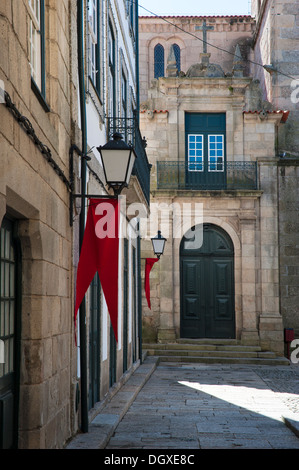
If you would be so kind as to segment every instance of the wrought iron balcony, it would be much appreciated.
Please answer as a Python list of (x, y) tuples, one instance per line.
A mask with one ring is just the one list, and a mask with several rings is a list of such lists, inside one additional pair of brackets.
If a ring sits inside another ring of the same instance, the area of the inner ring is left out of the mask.
[(210, 163), (208, 166), (203, 163), (196, 163), (172, 161), (157, 161), (157, 189), (213, 190), (254, 190), (258, 189), (257, 184), (257, 162), (240, 162)]
[(149, 205), (150, 197), (150, 175), (151, 165), (149, 164), (145, 148), (146, 148), (146, 141), (141, 136), (137, 119), (135, 115), (133, 118), (115, 118), (111, 117), (107, 118), (108, 122), (108, 140), (110, 140), (115, 132), (120, 133), (127, 144), (133, 145), (134, 148), (137, 155), (132, 174), (138, 178), (140, 184), (147, 202)]

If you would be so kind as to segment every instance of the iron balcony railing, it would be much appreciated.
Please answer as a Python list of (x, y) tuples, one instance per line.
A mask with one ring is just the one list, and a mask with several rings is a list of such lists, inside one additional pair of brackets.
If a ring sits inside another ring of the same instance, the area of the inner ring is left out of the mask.
[(108, 122), (108, 140), (110, 140), (115, 132), (120, 133), (126, 143), (133, 146), (137, 156), (132, 173), (134, 175), (138, 178), (140, 184), (147, 202), (149, 205), (150, 197), (150, 175), (151, 165), (149, 164), (145, 148), (146, 148), (146, 143), (145, 139), (142, 139), (138, 123), (136, 116), (129, 118), (115, 118), (111, 117), (107, 118)]
[(202, 163), (198, 163), (167, 161), (157, 161), (157, 189), (175, 189), (198, 190), (254, 190), (258, 189), (257, 178), (257, 162), (227, 162), (219, 164), (211, 163), (209, 166)]

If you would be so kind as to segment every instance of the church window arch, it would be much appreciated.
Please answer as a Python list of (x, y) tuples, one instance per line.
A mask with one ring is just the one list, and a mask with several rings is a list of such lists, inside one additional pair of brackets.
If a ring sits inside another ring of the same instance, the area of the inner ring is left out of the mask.
[(164, 77), (164, 48), (161, 44), (157, 44), (154, 49), (154, 78)]
[(176, 62), (176, 64), (178, 72), (181, 70), (181, 50), (178, 44), (174, 43), (176, 44), (173, 44), (173, 48), (175, 56)]

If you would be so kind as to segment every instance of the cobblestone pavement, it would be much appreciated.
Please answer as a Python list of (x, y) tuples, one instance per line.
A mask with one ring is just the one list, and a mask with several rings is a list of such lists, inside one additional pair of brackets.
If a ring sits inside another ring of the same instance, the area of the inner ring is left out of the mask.
[(256, 372), (272, 390), (281, 394), (280, 396), (288, 408), (293, 412), (299, 414), (299, 365), (295, 366), (291, 366), (290, 368), (272, 368), (274, 369), (265, 368), (257, 369)]
[(299, 418), (299, 365), (277, 367), (241, 365), (160, 363), (143, 387), (118, 425), (105, 448), (112, 449), (299, 449), (298, 427), (292, 430), (286, 423), (292, 423), (298, 426)]

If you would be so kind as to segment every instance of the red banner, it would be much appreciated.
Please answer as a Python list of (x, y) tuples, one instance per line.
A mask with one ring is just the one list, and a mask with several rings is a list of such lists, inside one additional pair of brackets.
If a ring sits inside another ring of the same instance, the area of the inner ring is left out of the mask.
[(76, 285), (75, 324), (76, 330), (76, 322), (77, 312), (82, 302), (86, 292), (96, 273), (98, 272), (101, 284), (107, 305), (116, 341), (118, 341), (118, 276), (119, 254), (119, 205), (117, 199), (110, 199), (90, 199), (84, 236), (78, 265)]
[(154, 263), (160, 260), (158, 259), (160, 258), (146, 258), (145, 269), (145, 292), (147, 300), (148, 306), (151, 310), (150, 293), (150, 279), (149, 281), (150, 272)]

